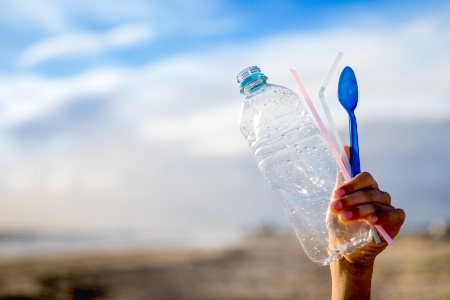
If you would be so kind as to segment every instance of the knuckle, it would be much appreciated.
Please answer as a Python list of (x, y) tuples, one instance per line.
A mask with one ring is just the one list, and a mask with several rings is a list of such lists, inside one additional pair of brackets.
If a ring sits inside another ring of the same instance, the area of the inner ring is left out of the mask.
[(367, 191), (367, 196), (369, 201), (372, 202), (377, 202), (377, 201), (380, 197), (379, 191), (377, 190), (372, 189), (372, 190)]
[(368, 171), (362, 171), (364, 172), (360, 173), (362, 177), (366, 182), (370, 182), (372, 186), (377, 187), (378, 187), (378, 185), (371, 173), (367, 172)]
[(357, 219), (360, 218), (361, 214), (361, 208), (357, 206), (358, 207), (355, 207), (351, 210), (353, 214), (353, 217)]
[(372, 177), (370, 173), (366, 171), (362, 171), (360, 174), (366, 178), (368, 178)]
[(377, 215), (378, 219), (377, 224), (384, 224), (388, 223), (387, 217), (386, 215), (382, 213), (378, 213)]
[(391, 197), (391, 195), (387, 192), (382, 191), (381, 193), (385, 203), (390, 205), (392, 200)]
[(401, 221), (404, 222), (406, 218), (406, 214), (404, 210), (402, 209), (397, 209), (398, 212), (400, 217)]
[(372, 202), (378, 202), (384, 204), (390, 205), (391, 203), (391, 197), (389, 193), (375, 189), (376, 190), (372, 190), (368, 193), (369, 199)]

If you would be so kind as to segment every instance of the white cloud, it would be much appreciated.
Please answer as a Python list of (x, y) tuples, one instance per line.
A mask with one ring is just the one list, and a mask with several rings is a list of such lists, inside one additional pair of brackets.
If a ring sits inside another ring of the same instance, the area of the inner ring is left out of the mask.
[(58, 4), (52, 1), (47, 1), (45, 0), (37, 2), (32, 0), (26, 0), (19, 2), (12, 0), (6, 0), (2, 2), (2, 8), (0, 12), (0, 20), (2, 21), (2, 25), (12, 25), (16, 28), (28, 27), (32, 27), (34, 31), (42, 30), (51, 33), (59, 33), (70, 28), (72, 26)]
[[(347, 65), (352, 66), (357, 74), (360, 90), (360, 102), (356, 112), (359, 121), (384, 118), (412, 119), (417, 118), (448, 118), (450, 110), (447, 101), (450, 92), (445, 75), (450, 65), (450, 57), (446, 54), (449, 46), (444, 37), (449, 35), (446, 30), (447, 23), (438, 18), (427, 17), (395, 28), (376, 28), (338, 29), (311, 34), (299, 33), (270, 37), (254, 42), (236, 44), (190, 55), (186, 54), (165, 59), (153, 64), (134, 69), (96, 70), (65, 80), (29, 79), (7, 79), (1, 86), (0, 95), (10, 100), (3, 111), (3, 124), (9, 120), (19, 120), (46, 113), (53, 106), (79, 95), (99, 94), (115, 100), (115, 113), (117, 117), (148, 138), (166, 142), (170, 139), (188, 141), (189, 147), (199, 153), (232, 153), (242, 148), (231, 133), (239, 135), (237, 121), (242, 96), (238, 92), (238, 86), (235, 79), (238, 72), (249, 65), (259, 65), (269, 78), (270, 82), (287, 86), (298, 92), (288, 67), (295, 67), (302, 78), (313, 100), (317, 100), (317, 93), (338, 51), (344, 51), (343, 59), (327, 90), (327, 97), (338, 124), (346, 125), (346, 116), (336, 99), (337, 81), (340, 69)], [(126, 43), (120, 39), (127, 36), (118, 31), (108, 33), (110, 45)], [(223, 134), (221, 143), (216, 132)], [(230, 139), (234, 140), (234, 146), (230, 144)]]
[(78, 32), (63, 34), (39, 41), (26, 49), (21, 55), (19, 59), (19, 64), (26, 67), (32, 66), (52, 59), (70, 56), (96, 54), (112, 49), (129, 47), (146, 42), (154, 37), (154, 30), (149, 24), (141, 23), (136, 24), (128, 24), (115, 27), (108, 31), (99, 33), (97, 32)]
[[(163, 228), (168, 223), (175, 234), (182, 227), (182, 234), (209, 226), (206, 220), (223, 220), (227, 210), (234, 215), (236, 206), (243, 207), (242, 214), (249, 216), (238, 222), (255, 222), (274, 216), (270, 214), (279, 208), (278, 204), (255, 212), (254, 205), (264, 205), (263, 199), (271, 199), (257, 174), (248, 170), (256, 170), (249, 149), (239, 131), (237, 121), (241, 100), (236, 79), (237, 72), (250, 65), (259, 65), (272, 81), (297, 90), (288, 68), (296, 68), (314, 99), (338, 51), (345, 52), (340, 68), (348, 64), (355, 69), (360, 86), (360, 103), (357, 110), (358, 121), (379, 120), (386, 118), (406, 119), (415, 121), (419, 118), (450, 118), (448, 99), (450, 95), (447, 74), (450, 68), (448, 23), (444, 19), (428, 17), (417, 21), (392, 28), (377, 27), (318, 31), (313, 34), (301, 32), (265, 38), (261, 40), (218, 47), (193, 54), (184, 54), (132, 69), (100, 69), (63, 79), (53, 79), (30, 76), (0, 77), (0, 127), (2, 131), (37, 118), (44, 118), (63, 104), (82, 96), (99, 95), (109, 100), (112, 118), (98, 120), (102, 129), (92, 128), (79, 138), (69, 137), (76, 143), (43, 153), (35, 149), (15, 148), (5, 136), (1, 136), (3, 174), (0, 178), (4, 199), (17, 199), (4, 206), (1, 224), (21, 224), (27, 219), (28, 226), (52, 224), (66, 227), (117, 226), (119, 220), (127, 224)], [(69, 42), (87, 40), (79, 50), (64, 48), (64, 38), (54, 40), (46, 46), (52, 54), (44, 54), (42, 49), (29, 58), (29, 65), (59, 56), (107, 50), (97, 42), (106, 39), (108, 47), (117, 47), (144, 40), (145, 30), (141, 37), (128, 39), (127, 30), (112, 30), (101, 36), (86, 34), (69, 38)], [(336, 73), (327, 91), (327, 98), (336, 104)], [(333, 106), (335, 116), (342, 110), (338, 104)], [(236, 159), (241, 152), (248, 160)], [(51, 52), (49, 45), (55, 45), (58, 51)], [(34, 209), (24, 212), (23, 205)], [(10, 152), (2, 150), (8, 146)]]
[(160, 13), (160, 3), (138, 0), (120, 1), (99, 0), (94, 2), (86, 0), (74, 1), (42, 0), (38, 2), (31, 0), (24, 0), (19, 2), (12, 0), (3, 0), (0, 12), (0, 19), (3, 24), (8, 25), (21, 30), (24, 29), (34, 32), (35, 36), (54, 34), (60, 34), (78, 30), (84, 26), (84, 22), (88, 21), (95, 20), (95, 24), (101, 24), (104, 26), (123, 23), (129, 23), (138, 20), (142, 20)]
[(126, 76), (126, 71), (112, 70), (98, 70), (87, 72), (82, 75), (71, 78), (55, 79), (49, 79), (36, 76), (21, 76), (8, 78), (6, 77), (0, 78), (0, 104), (3, 108), (0, 112), (0, 127), (5, 128), (12, 127), (31, 120), (42, 117), (58, 108), (64, 103), (77, 100), (86, 96), (100, 96), (109, 97), (120, 87), (120, 83), (125, 79), (121, 76)]
[(228, 104), (230, 105), (222, 105), (209, 109), (205, 109), (199, 112), (175, 119), (149, 119), (143, 126), (141, 134), (146, 139), (159, 142), (171, 147), (180, 147), (185, 151), (198, 155), (202, 155), (227, 156), (248, 150), (247, 145), (239, 131), (238, 120), (239, 105)]

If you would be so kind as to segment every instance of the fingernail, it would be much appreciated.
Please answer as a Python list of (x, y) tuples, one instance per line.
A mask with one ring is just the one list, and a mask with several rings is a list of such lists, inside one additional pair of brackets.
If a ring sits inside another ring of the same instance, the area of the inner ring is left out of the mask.
[(344, 189), (338, 189), (335, 191), (335, 195), (340, 198), (341, 197), (345, 196), (346, 193)]
[(343, 205), (341, 201), (333, 201), (331, 205), (332, 205), (332, 208), (336, 211), (338, 211), (342, 209), (343, 207)]
[(342, 219), (346, 220), (350, 220), (353, 216), (353, 213), (350, 211), (345, 211), (347, 212), (343, 212), (341, 215)]
[(367, 221), (372, 224), (376, 223), (378, 220), (378, 216), (374, 215), (376, 214), (372, 214), (367, 217)]

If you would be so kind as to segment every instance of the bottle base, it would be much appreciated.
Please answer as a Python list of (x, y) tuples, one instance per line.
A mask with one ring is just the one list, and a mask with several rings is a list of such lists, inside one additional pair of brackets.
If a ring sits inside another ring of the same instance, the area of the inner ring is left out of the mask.
[(350, 239), (347, 243), (340, 245), (332, 250), (329, 250), (329, 257), (324, 257), (320, 259), (309, 257), (312, 261), (322, 266), (328, 265), (332, 262), (338, 261), (344, 256), (352, 253), (358, 249), (364, 247), (373, 238), (370, 235), (369, 238), (359, 237), (361, 238), (354, 238)]

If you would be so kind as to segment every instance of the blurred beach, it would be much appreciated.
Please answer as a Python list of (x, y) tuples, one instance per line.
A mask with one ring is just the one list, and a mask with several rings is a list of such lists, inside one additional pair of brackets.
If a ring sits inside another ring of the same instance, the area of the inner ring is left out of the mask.
[(104, 0), (93, 1), (1, 0), (0, 21), (0, 231), (0, 300), (109, 299), (324, 299), (330, 298), (329, 269), (312, 264), (305, 256), (282, 209), (261, 176), (247, 144), (239, 130), (238, 117), (242, 101), (235, 75), (248, 66), (258, 65), (272, 82), (297, 90), (288, 68), (297, 69), (315, 105), (320, 106), (317, 94), (338, 52), (345, 53), (324, 94), (344, 142), (348, 143), (348, 117), (336, 98), (339, 71), (347, 65), (356, 70), (359, 92), (357, 115), (362, 170), (371, 172), (381, 189), (390, 193), (393, 205), (405, 210), (407, 217), (398, 239), (378, 258), (374, 279), (373, 299), (450, 299), (449, 185), (450, 163), (450, 75), (450, 1), (308, 1)]
[[(0, 299), (4, 300), (99, 299), (123, 300), (146, 299), (164, 300), (175, 299), (224, 299), (331, 299), (331, 286), (329, 268), (316, 265), (307, 258), (294, 236), (276, 233), (269, 230), (248, 238), (240, 244), (223, 248), (191, 248), (187, 249), (177, 248), (154, 249), (76, 252), (7, 259), (0, 259)], [(425, 235), (400, 235), (377, 259), (373, 279), (372, 299), (450, 299), (450, 237), (435, 238)]]

